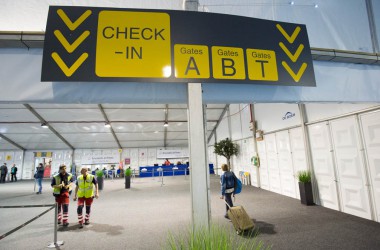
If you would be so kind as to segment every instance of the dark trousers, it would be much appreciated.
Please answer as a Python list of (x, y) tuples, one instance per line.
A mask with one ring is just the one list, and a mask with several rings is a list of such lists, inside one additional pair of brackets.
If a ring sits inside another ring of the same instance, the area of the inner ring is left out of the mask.
[(6, 175), (7, 174), (1, 174), (1, 178), (0, 182), (1, 182), (5, 183)]
[(229, 205), (231, 207), (233, 207), (232, 196), (233, 193), (225, 193), (224, 198), (225, 196), (225, 200), (227, 204), (226, 205), (226, 216), (229, 209)]
[(17, 181), (17, 177), (16, 174), (11, 174), (11, 181), (13, 182), (15, 178), (15, 181)]

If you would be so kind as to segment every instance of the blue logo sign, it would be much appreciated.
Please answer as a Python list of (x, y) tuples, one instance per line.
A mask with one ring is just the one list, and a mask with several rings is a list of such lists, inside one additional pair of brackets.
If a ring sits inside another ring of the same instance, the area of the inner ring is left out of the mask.
[(283, 120), (289, 119), (295, 116), (295, 113), (289, 112), (287, 112), (282, 119)]

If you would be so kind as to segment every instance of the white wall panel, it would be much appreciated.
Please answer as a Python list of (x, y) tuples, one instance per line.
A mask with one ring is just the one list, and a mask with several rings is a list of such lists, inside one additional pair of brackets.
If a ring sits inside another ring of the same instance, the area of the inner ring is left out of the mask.
[(339, 210), (335, 173), (334, 172), (334, 166), (333, 159), (331, 151), (332, 149), (330, 141), (328, 124), (324, 123), (319, 123), (308, 126), (309, 132), (311, 150), (315, 177), (318, 184), (319, 198), (320, 205), (327, 207), (332, 209)]
[(251, 158), (257, 153), (255, 152), (254, 151), (253, 139), (252, 137), (250, 138), (245, 139), (246, 143), (246, 149), (244, 158), (244, 163), (246, 167), (246, 171), (250, 173), (251, 183), (252, 186), (258, 187), (258, 184), (257, 167), (255, 166), (251, 163)]
[(238, 104), (231, 104), (229, 108), (230, 108), (230, 117), (229, 117), (231, 121), (231, 136), (232, 140), (238, 140), (242, 138), (241, 117), (240, 119), (240, 105)]
[(151, 166), (155, 164), (155, 163), (159, 163), (157, 161), (156, 155), (157, 153), (157, 149), (155, 148), (148, 148), (148, 152), (147, 150), (148, 156), (147, 165), (150, 165)]
[(264, 140), (266, 145), (267, 161), (268, 165), (269, 181), (269, 185), (270, 191), (275, 192), (281, 194), (281, 181), (279, 168), (278, 163), (278, 157), (276, 145), (276, 138), (275, 134), (268, 134), (270, 135), (266, 135)]
[(293, 167), (296, 180), (295, 181), (296, 196), (299, 200), (300, 199), (300, 195), (299, 191), (297, 175), (298, 172), (303, 170), (307, 170), (306, 154), (304, 144), (304, 140), (302, 130), (301, 128), (290, 129), (289, 131), (292, 156)]
[(254, 104), (255, 114), (255, 118), (257, 121), (257, 128), (264, 131), (271, 131), (289, 127), (297, 125), (300, 125), (300, 119), (299, 112), (297, 104)]
[(289, 134), (288, 130), (276, 133), (276, 143), (278, 154), (278, 164), (280, 173), (281, 183), (281, 193), (290, 197), (296, 198), (295, 183), (294, 172), (293, 168), (291, 150), (290, 143)]
[(148, 156), (148, 152), (147, 148), (140, 148), (138, 149), (139, 157), (139, 166), (147, 166), (148, 160), (147, 162)]
[(241, 114), (241, 118), (242, 134), (242, 138), (245, 138), (253, 136), (253, 132), (251, 131), (249, 127), (250, 127), (251, 116), (250, 111), (250, 105), (248, 104), (240, 104)]
[(358, 129), (356, 125), (355, 116), (343, 119), (331, 121), (331, 129), (333, 142), (335, 150), (336, 162), (339, 188), (341, 197), (342, 211), (351, 214), (368, 219), (371, 219), (371, 214), (369, 200), (369, 196), (364, 165), (360, 150), (360, 144), (357, 133)]
[(139, 155), (138, 152), (138, 148), (131, 148), (130, 151), (130, 164), (131, 168), (136, 169), (139, 167), (138, 164)]
[(227, 114), (228, 113), (227, 111), (225, 115), (222, 119), (217, 129), (216, 128), (217, 138), (218, 143), (221, 140), (228, 138), (230, 138), (228, 123), (228, 119)]
[(376, 104), (336, 104), (324, 103), (326, 104), (320, 103), (307, 103), (309, 104), (305, 104), (305, 106), (307, 114), (307, 118), (308, 122), (310, 122), (318, 120), (325, 119), (336, 116), (365, 109), (371, 107), (376, 106)]
[(258, 153), (260, 160), (260, 166), (259, 170), (260, 174), (260, 182), (261, 188), (268, 190), (269, 190), (269, 179), (268, 166), (266, 152), (266, 148), (265, 141), (258, 141), (257, 144)]
[(238, 156), (232, 156), (231, 161), (232, 159), (232, 169), (238, 176), (239, 172), (240, 171), (244, 171), (243, 168), (241, 153), (242, 147), (242, 141), (240, 140), (238, 141), (234, 141), (238, 147), (238, 148), (240, 152)]
[(22, 172), (22, 179), (32, 179), (34, 174), (33, 170), (34, 166), (34, 152), (32, 151), (25, 151), (25, 157), (24, 164)]
[(370, 176), (370, 181), (372, 188), (372, 198), (373, 196), (375, 214), (377, 221), (380, 222), (380, 112), (375, 112), (371, 113), (360, 115), (360, 117), (362, 124), (362, 128), (364, 137), (365, 145), (364, 145), (368, 163)]

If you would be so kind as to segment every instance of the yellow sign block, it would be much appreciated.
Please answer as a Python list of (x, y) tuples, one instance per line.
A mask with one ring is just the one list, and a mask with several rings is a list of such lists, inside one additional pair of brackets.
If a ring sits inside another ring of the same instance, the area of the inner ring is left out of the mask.
[(208, 46), (198, 45), (192, 45), (176, 44), (174, 47), (175, 74), (175, 78), (210, 78), (209, 57)]
[(278, 81), (278, 73), (276, 59), (276, 55), (274, 51), (270, 50), (248, 49), (246, 50), (247, 58), (248, 72), (248, 76), (250, 80), (276, 81)]
[(216, 79), (246, 79), (244, 58), (243, 49), (241, 48), (228, 47), (212, 46), (212, 59), (213, 77)]
[(115, 11), (102, 11), (99, 13), (96, 51), (95, 72), (98, 77), (143, 77), (166, 78), (171, 77), (171, 48), (170, 25), (170, 17), (167, 13), (151, 12)]

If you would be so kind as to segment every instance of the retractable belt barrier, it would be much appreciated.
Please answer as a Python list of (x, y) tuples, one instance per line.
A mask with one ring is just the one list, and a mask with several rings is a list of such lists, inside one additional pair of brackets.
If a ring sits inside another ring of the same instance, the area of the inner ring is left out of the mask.
[(29, 205), (9, 206), (0, 206), (0, 210), (2, 208), (23, 208), (42, 207), (48, 207), (50, 208), (46, 210), (40, 214), (36, 216), (19, 226), (9, 231), (2, 235), (0, 235), (0, 240), (1, 240), (13, 233), (17, 231), (34, 221), (39, 218), (53, 209), (55, 209), (54, 226), (54, 242), (49, 245), (48, 247), (56, 247), (64, 244), (62, 243), (64, 242), (58, 242), (57, 239), (57, 209), (58, 211), (57, 203), (53, 204), (49, 204), (35, 205)]
[(22, 208), (41, 207), (50, 207), (49, 209), (36, 216), (30, 220), (15, 228), (4, 234), (0, 236), (0, 240), (24, 227), (32, 222), (45, 214), (51, 210), (55, 207), (55, 204), (49, 204), (47, 205), (31, 205), (13, 206), (0, 206), (0, 208)]

